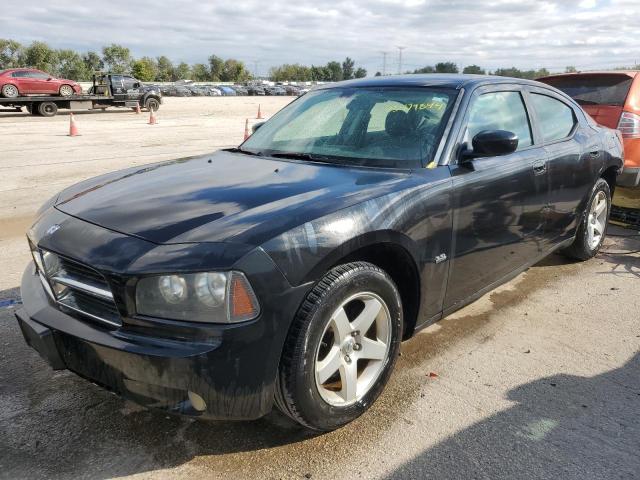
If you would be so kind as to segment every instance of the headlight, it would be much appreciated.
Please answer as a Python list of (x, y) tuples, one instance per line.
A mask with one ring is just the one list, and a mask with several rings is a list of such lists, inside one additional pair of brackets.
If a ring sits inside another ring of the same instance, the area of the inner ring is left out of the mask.
[(253, 319), (259, 315), (259, 305), (253, 289), (242, 272), (207, 272), (191, 274), (176, 274), (146, 277), (139, 281), (136, 288), (136, 307), (139, 314), (169, 319), (213, 323), (234, 323)]

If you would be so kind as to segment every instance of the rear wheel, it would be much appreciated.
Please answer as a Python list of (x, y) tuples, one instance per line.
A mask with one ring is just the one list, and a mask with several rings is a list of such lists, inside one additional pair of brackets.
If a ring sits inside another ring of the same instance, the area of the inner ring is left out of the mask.
[(380, 268), (366, 262), (355, 262), (335, 267), (316, 285), (301, 306), (290, 329), (283, 353), (277, 383), (276, 404), (281, 411), (308, 428), (323, 431), (335, 429), (355, 419), (367, 410), (384, 388), (397, 358), (402, 331), (402, 308), (399, 292), (390, 277)]
[(74, 92), (72, 87), (69, 85), (62, 85), (59, 90), (60, 97), (61, 96), (68, 97), (73, 95)]
[(6, 84), (2, 86), (1, 92), (3, 97), (8, 98), (15, 98), (19, 96), (19, 91), (17, 87), (15, 85), (11, 84)]
[(56, 104), (52, 102), (42, 102), (38, 104), (37, 110), (40, 115), (44, 117), (52, 117), (57, 114), (58, 108)]
[(574, 243), (562, 252), (566, 255), (577, 260), (588, 260), (597, 254), (605, 238), (611, 206), (611, 195), (609, 185), (604, 179), (600, 178), (594, 187), (586, 212), (578, 229)]

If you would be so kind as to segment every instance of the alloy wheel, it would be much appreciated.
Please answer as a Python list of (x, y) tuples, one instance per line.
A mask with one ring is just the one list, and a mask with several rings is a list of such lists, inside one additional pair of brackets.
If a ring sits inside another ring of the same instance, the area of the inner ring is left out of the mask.
[(337, 406), (346, 406), (354, 403), (363, 398), (375, 383), (384, 369), (385, 362), (389, 354), (391, 339), (391, 318), (388, 307), (378, 295), (370, 292), (362, 292), (348, 298), (334, 311), (325, 329), (315, 355), (315, 371), (316, 385), (321, 396), (327, 403)]
[(608, 205), (606, 196), (604, 192), (600, 191), (593, 200), (591, 206), (588, 218), (587, 230), (588, 234), (588, 245), (592, 250), (598, 247), (598, 246), (602, 240), (606, 226)]
[(9, 84), (5, 85), (2, 89), (3, 96), (9, 98), (13, 98), (18, 96), (19, 94), (17, 87), (13, 85)]

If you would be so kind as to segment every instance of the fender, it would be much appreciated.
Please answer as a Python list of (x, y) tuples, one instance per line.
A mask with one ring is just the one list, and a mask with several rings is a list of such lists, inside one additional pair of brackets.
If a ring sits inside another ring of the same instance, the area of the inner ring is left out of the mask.
[(400, 247), (408, 253), (413, 261), (418, 272), (419, 259), (418, 248), (414, 241), (404, 234), (393, 230), (379, 230), (365, 233), (350, 239), (333, 248), (303, 276), (301, 283), (315, 282), (320, 279), (329, 270), (343, 259), (356, 251), (366, 247), (382, 244), (392, 244)]

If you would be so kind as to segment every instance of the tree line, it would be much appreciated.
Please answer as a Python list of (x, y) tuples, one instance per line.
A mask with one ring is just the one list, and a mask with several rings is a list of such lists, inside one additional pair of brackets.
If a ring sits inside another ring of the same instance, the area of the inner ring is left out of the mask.
[[(515, 67), (503, 68), (499, 68), (493, 71), (487, 70), (478, 65), (475, 64), (466, 66), (462, 69), (462, 73), (467, 74), (471, 74), (505, 76), (517, 78), (530, 79), (534, 79), (550, 75), (550, 72), (545, 68), (525, 70), (521, 70)], [(457, 64), (453, 62), (440, 62), (432, 66), (430, 65), (406, 73), (422, 74), (420, 73), (461, 73)], [(567, 67), (566, 72), (577, 70), (573, 67)], [(380, 76), (380, 71), (375, 74)]]
[[(90, 51), (82, 53), (69, 49), (53, 49), (45, 42), (35, 41), (26, 46), (14, 40), (0, 38), (0, 70), (11, 68), (26, 67), (39, 69), (61, 78), (67, 78), (79, 81), (90, 81), (94, 72), (103, 71), (131, 74), (140, 80), (146, 82), (168, 82), (186, 79), (197, 81), (245, 82), (253, 78), (243, 62), (232, 58), (224, 59), (216, 55), (209, 56), (207, 63), (197, 63), (190, 65), (185, 62), (175, 64), (166, 56), (134, 58), (129, 48), (116, 44), (104, 46), (100, 52)], [(335, 81), (366, 76), (366, 69), (356, 67), (354, 61), (347, 57), (342, 63), (333, 61), (323, 66), (282, 65), (271, 69), (270, 76), (273, 81)]]
[(271, 68), (269, 74), (270, 79), (277, 82), (282, 81), (339, 81), (366, 77), (367, 71), (361, 67), (356, 68), (355, 62), (347, 56), (342, 63), (335, 61), (331, 61), (323, 66), (307, 66), (299, 64), (285, 64)]
[[(100, 52), (90, 51), (82, 53), (69, 49), (53, 49), (46, 42), (35, 41), (28, 45), (24, 45), (14, 40), (0, 38), (0, 70), (19, 67), (28, 67), (40, 69), (59, 77), (82, 81), (91, 80), (92, 74), (97, 71), (108, 71), (116, 73), (129, 73), (144, 82), (167, 82), (185, 79), (197, 81), (245, 82), (253, 78), (243, 62), (232, 58), (224, 59), (215, 55), (209, 56), (207, 63), (197, 63), (190, 65), (184, 62), (175, 64), (166, 56), (134, 58), (128, 48), (117, 44), (113, 44), (103, 47)], [(269, 78), (274, 81), (337, 81), (365, 77), (368, 73), (363, 67), (356, 67), (354, 60), (348, 57), (343, 62), (331, 61), (324, 65), (285, 64), (270, 68)], [(462, 67), (462, 74), (487, 74), (529, 79), (539, 78), (551, 74), (546, 68), (522, 70), (515, 67), (501, 68), (489, 71), (476, 64)], [(459, 73), (460, 69), (455, 62), (441, 62), (430, 65), (404, 73), (410, 74), (429, 73)], [(576, 68), (568, 65), (564, 72), (575, 72)], [(620, 67), (620, 69), (640, 67)], [(379, 70), (375, 75), (380, 76)]]
[(206, 63), (197, 63), (192, 65), (182, 62), (174, 64), (167, 56), (134, 58), (128, 48), (117, 44), (113, 44), (103, 47), (100, 53), (93, 51), (80, 53), (70, 49), (53, 49), (46, 42), (35, 41), (25, 46), (14, 40), (0, 38), (0, 70), (9, 68), (28, 67), (45, 71), (59, 77), (82, 81), (91, 80), (93, 73), (99, 71), (131, 74), (142, 81), (149, 82), (153, 81), (167, 82), (185, 79), (201, 81), (244, 82), (252, 78), (244, 63), (232, 58), (224, 59), (212, 54)]

